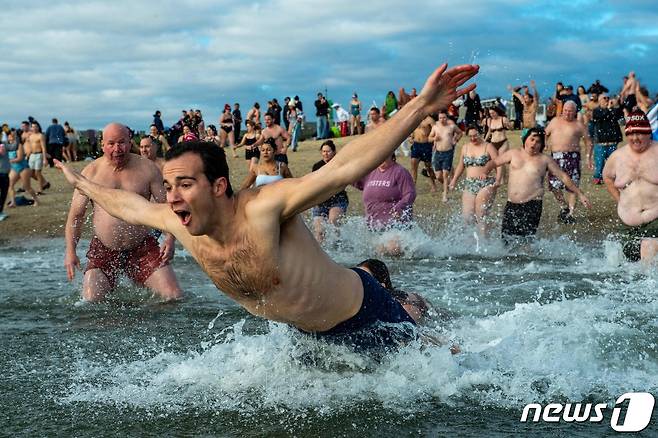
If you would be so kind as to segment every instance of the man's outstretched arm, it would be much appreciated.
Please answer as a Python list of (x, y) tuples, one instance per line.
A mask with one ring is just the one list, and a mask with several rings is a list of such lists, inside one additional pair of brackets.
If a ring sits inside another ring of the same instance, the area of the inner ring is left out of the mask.
[(293, 179), (276, 185), (279, 200), (282, 204), (281, 217), (287, 218), (318, 204), (370, 172), (388, 158), (412, 131), (430, 114), (446, 108), (458, 97), (467, 93), (475, 88), (475, 83), (460, 89), (459, 87), (477, 74), (479, 67), (475, 65), (464, 65), (448, 69), (446, 64), (442, 64), (427, 80), (419, 96), (407, 104), (383, 125), (352, 141), (343, 147), (332, 160), (320, 169), (299, 179)]
[(167, 225), (167, 218), (174, 213), (164, 204), (153, 203), (141, 196), (132, 192), (104, 187), (91, 181), (58, 160), (54, 160), (56, 167), (62, 171), (67, 181), (83, 195), (95, 202), (112, 216), (134, 225), (143, 225), (169, 232)]

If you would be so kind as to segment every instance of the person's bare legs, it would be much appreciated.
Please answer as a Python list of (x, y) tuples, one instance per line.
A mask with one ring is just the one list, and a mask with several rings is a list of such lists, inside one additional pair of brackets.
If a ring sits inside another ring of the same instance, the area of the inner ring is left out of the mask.
[(416, 158), (411, 158), (410, 162), (411, 166), (411, 173), (413, 180), (415, 186), (417, 183), (417, 176), (418, 172), (419, 160)]
[(32, 173), (32, 178), (36, 180), (39, 184), (39, 187), (42, 192), (46, 186), (47, 182), (44, 177), (42, 171), (43, 170), (33, 170)]
[(431, 192), (436, 192), (437, 190), (436, 175), (434, 171), (430, 162), (424, 162), (425, 168), (428, 175), (430, 179), (431, 187)]
[(329, 211), (329, 215), (328, 220), (334, 227), (338, 227), (340, 224), (340, 220), (342, 219), (344, 212), (342, 208), (338, 207), (332, 207)]
[(25, 191), (30, 194), (30, 195), (34, 201), (34, 206), (38, 206), (39, 204), (37, 195), (33, 189), (32, 189), (30, 180), (31, 180), (32, 171), (29, 169), (24, 169), (20, 175), (21, 182)]
[(231, 130), (227, 135), (230, 148), (231, 147), (233, 154), (233, 158), (238, 158), (236, 145), (235, 144), (235, 137), (234, 130)]
[(575, 210), (576, 203), (577, 197), (575, 193), (567, 192), (567, 200), (569, 211), (569, 215), (572, 216)]
[(224, 129), (221, 129), (221, 126), (219, 130), (220, 138), (219, 147), (223, 149), (226, 147), (227, 139), (227, 134)]
[(475, 208), (476, 196), (471, 193), (467, 190), (464, 190), (462, 196), (462, 214), (464, 221), (467, 225), (473, 224), (475, 219)]
[(492, 186), (487, 186), (479, 191), (475, 199), (475, 216), (477, 225), (480, 232), (481, 236), (488, 236), (489, 226), (488, 216), (491, 208), (492, 202), (496, 194), (496, 189)]
[(15, 207), (15, 191), (14, 187), (16, 183), (20, 178), (20, 175), (12, 169), (9, 174), (9, 184), (7, 198), (9, 201), (8, 206), (11, 208)]
[(441, 170), (443, 189), (442, 201), (447, 203), (448, 197), (448, 188), (450, 179), (450, 175), (451, 171), (449, 170)]
[(90, 269), (84, 273), (82, 296), (83, 300), (90, 302), (99, 302), (105, 300), (106, 296), (112, 290), (110, 282), (101, 269)]
[(316, 239), (320, 244), (324, 241), (325, 233), (325, 221), (323, 217), (321, 216), (316, 216), (313, 221), (314, 229), (314, 235)]
[(640, 255), (642, 263), (646, 266), (648, 266), (656, 262), (658, 253), (658, 239), (642, 239), (640, 246)]
[(181, 299), (183, 295), (182, 291), (175, 276), (173, 269), (170, 264), (161, 267), (151, 274), (145, 282), (144, 285), (150, 289), (155, 295), (157, 295), (165, 301), (171, 301)]
[(71, 156), (69, 150), (69, 146), (67, 145), (62, 148), (62, 156), (65, 162), (69, 163), (73, 160), (71, 160)]

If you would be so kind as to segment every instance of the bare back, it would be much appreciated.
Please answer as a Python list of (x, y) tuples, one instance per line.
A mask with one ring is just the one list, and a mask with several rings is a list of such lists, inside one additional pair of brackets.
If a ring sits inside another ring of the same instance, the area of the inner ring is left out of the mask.
[(640, 154), (632, 153), (628, 144), (613, 153), (606, 163), (603, 176), (614, 180), (614, 186), (620, 193), (618, 208), (618, 215), (625, 224), (635, 226), (650, 222), (658, 218), (658, 165), (658, 143), (654, 141), (646, 151)]

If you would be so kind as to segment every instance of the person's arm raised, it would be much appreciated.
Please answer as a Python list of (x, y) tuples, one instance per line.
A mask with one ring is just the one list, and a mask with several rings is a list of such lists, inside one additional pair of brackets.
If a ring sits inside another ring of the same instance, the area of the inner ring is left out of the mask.
[(352, 141), (343, 147), (329, 163), (317, 171), (306, 175), (302, 178), (286, 180), (276, 185), (277, 198), (280, 203), (282, 219), (288, 218), (325, 200), (351, 183), (360, 179), (383, 162), (421, 122), (425, 117), (447, 107), (452, 101), (474, 89), (474, 84), (458, 89), (478, 72), (479, 67), (475, 65), (463, 65), (447, 70), (447, 64), (442, 64), (427, 80), (419, 96), (407, 104), (383, 125)]
[(142, 225), (170, 232), (167, 218), (175, 219), (174, 213), (164, 204), (153, 203), (138, 194), (123, 190), (104, 187), (91, 181), (61, 162), (55, 158), (55, 166), (62, 171), (67, 181), (82, 194), (98, 204), (103, 209), (111, 215), (126, 222), (136, 225)]

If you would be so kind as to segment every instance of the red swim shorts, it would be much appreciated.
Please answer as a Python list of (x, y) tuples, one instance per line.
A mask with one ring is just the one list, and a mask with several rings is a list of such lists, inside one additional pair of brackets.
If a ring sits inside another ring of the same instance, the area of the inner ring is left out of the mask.
[(87, 255), (88, 261), (85, 272), (94, 269), (99, 269), (105, 274), (109, 281), (111, 288), (114, 289), (116, 285), (118, 275), (124, 273), (134, 282), (141, 285), (158, 269), (163, 266), (160, 259), (160, 248), (157, 239), (152, 235), (148, 235), (139, 245), (127, 250), (112, 250), (107, 248), (95, 235), (91, 241)]

